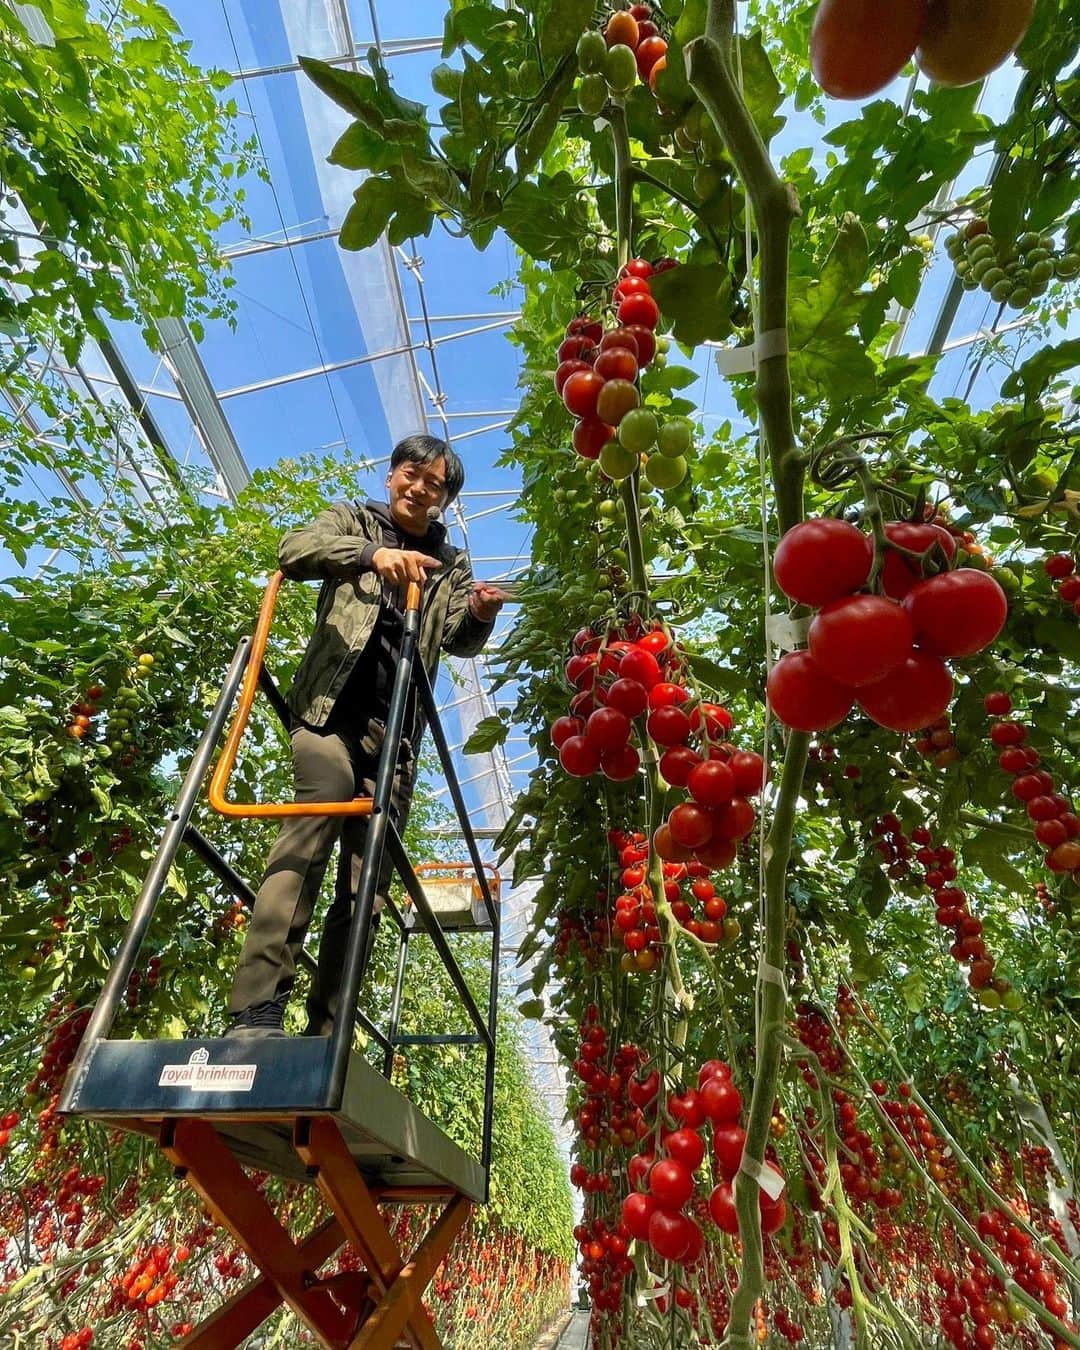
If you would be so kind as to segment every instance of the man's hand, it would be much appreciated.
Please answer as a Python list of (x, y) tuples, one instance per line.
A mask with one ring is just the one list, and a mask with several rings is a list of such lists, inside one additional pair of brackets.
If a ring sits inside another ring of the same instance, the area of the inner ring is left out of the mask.
[(476, 581), (469, 602), (469, 608), (474, 617), (483, 622), (490, 622), (494, 620), (504, 604), (510, 597), (509, 593), (489, 583)]
[(406, 550), (381, 547), (372, 554), (372, 566), (380, 578), (387, 583), (401, 585), (411, 582), (423, 584), (427, 578), (427, 572), (443, 567), (441, 561), (416, 550)]

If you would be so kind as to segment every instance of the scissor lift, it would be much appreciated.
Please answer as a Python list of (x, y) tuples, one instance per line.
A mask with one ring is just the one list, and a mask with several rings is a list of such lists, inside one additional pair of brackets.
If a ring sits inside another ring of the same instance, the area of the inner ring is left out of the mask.
[[(263, 661), (282, 573), (277, 572), (267, 588), (254, 636), (240, 641), (65, 1084), (59, 1110), (151, 1136), (257, 1267), (261, 1275), (178, 1343), (186, 1350), (233, 1350), (285, 1302), (324, 1346), (337, 1350), (385, 1350), (398, 1345), (434, 1350), (442, 1344), (420, 1300), (475, 1204), (487, 1202), (490, 1165), (499, 943), (498, 873), (489, 878), (478, 852), (428, 677), (416, 654), (421, 591), (411, 585), (374, 796), (343, 803), (230, 803), (225, 792), (255, 696), (261, 686), (287, 727), (287, 708)], [(182, 843), (190, 845), (230, 890), (250, 906), (255, 894), (190, 820), (238, 689), (240, 702), (208, 791), (212, 808), (230, 817), (281, 817), (300, 814), (367, 815), (371, 818), (347, 948), (338, 1017), (330, 1037), (145, 1041), (108, 1038), (168, 873)], [(411, 686), (426, 713), (472, 862), (448, 869), (469, 896), (469, 918), (449, 913), (446, 931), (488, 930), (492, 944), (487, 1016), (481, 1016), (427, 892), (445, 909), (446, 895), (433, 876), (424, 888), (406, 855), (388, 807)], [(483, 1045), (486, 1056), (481, 1159), (473, 1159), (388, 1081), (400, 1046), (443, 1044)], [(409, 938), (421, 926), (432, 938), (476, 1031), (462, 1034), (400, 1034), (399, 1020)], [(387, 901), (401, 938), (388, 1035), (356, 1008), (380, 867), (387, 848), (410, 900), (404, 915)], [(285, 1230), (243, 1167), (317, 1185), (334, 1216), (312, 1233), (296, 1239)], [(400, 1251), (377, 1205), (441, 1202), (440, 1214), (414, 1253)], [(366, 1270), (320, 1278), (319, 1269), (346, 1243), (359, 1254)], [(382, 1073), (351, 1048), (357, 1021), (383, 1050)]]

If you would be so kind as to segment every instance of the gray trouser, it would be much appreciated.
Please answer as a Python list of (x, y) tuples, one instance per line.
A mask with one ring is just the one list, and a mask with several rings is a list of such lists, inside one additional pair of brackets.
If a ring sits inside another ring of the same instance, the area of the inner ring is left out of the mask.
[[(355, 894), (358, 888), (369, 817), (286, 817), (271, 851), (249, 923), (228, 1006), (233, 1013), (290, 992), (295, 979), (297, 963), (334, 844), (341, 841), (334, 893), (319, 945), (318, 971), (308, 1000), (309, 1032), (325, 1035), (330, 1029), (337, 1005)], [(373, 795), (383, 724), (372, 721), (365, 733), (340, 726), (314, 729), (297, 722), (291, 732), (296, 801), (342, 801)], [(402, 833), (413, 788), (414, 760), (407, 742), (403, 743), (391, 801), (391, 817)], [(383, 909), (393, 869), (387, 850), (377, 885), (374, 914)]]

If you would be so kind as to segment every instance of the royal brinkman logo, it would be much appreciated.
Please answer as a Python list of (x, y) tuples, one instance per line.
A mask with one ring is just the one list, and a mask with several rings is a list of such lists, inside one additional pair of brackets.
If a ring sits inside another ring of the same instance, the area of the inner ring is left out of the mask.
[(186, 1064), (163, 1065), (157, 1085), (164, 1087), (186, 1088), (192, 1091), (251, 1091), (258, 1067), (253, 1064), (210, 1064), (208, 1051), (203, 1047), (194, 1051)]

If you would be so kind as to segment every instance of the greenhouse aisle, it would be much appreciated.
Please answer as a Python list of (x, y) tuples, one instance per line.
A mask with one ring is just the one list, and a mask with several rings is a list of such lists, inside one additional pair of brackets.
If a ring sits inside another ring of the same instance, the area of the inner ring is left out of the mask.
[(555, 1350), (587, 1350), (589, 1321), (589, 1313), (585, 1311), (577, 1311), (573, 1315), (556, 1344)]

